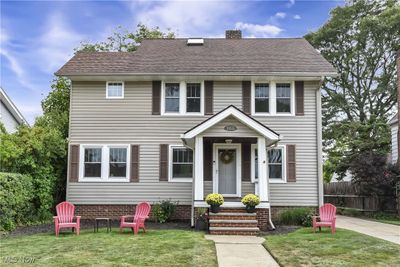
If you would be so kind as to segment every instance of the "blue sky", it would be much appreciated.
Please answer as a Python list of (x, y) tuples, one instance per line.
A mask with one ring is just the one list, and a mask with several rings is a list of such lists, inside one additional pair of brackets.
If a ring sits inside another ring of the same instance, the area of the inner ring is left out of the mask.
[(182, 1), (175, 2), (163, 1), (52, 1), (2, 1), (0, 3), (1, 17), (0, 34), (0, 84), (31, 124), (41, 112), (40, 102), (49, 92), (53, 75), (73, 54), (73, 49), (83, 41), (92, 42), (104, 40), (118, 25), (133, 30), (138, 23), (142, 22), (150, 26), (158, 26), (162, 29), (170, 28), (180, 37), (223, 37), (225, 29), (242, 29), (244, 37), (300, 37), (309, 32), (318, 29), (329, 17), (330, 10), (339, 5), (343, 5), (343, 1), (302, 1), (298, 0), (264, 1)]

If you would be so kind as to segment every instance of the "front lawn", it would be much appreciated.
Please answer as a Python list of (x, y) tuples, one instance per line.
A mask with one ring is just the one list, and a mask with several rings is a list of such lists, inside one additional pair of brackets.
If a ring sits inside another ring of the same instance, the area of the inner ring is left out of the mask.
[(400, 266), (400, 245), (347, 230), (342, 229), (338, 229), (335, 235), (330, 235), (330, 229), (324, 228), (321, 233), (312, 234), (312, 228), (304, 228), (285, 235), (281, 235), (267, 236), (264, 245), (267, 249), (280, 264), (284, 266), (382, 266)]
[[(34, 258), (34, 263), (28, 266), (217, 266), (215, 247), (213, 242), (205, 239), (203, 233), (186, 230), (149, 230), (145, 233), (140, 232), (136, 237), (128, 230), (121, 234), (116, 230), (107, 234), (103, 228), (104, 232), (94, 233), (88, 230), (81, 232), (80, 237), (70, 233), (60, 233), (60, 237), (56, 238), (53, 234), (39, 234), (35, 235), (1, 239), (0, 244), (1, 265), (7, 262), (12, 266), (20, 266), (24, 265), (22, 261), (28, 261)], [(18, 262), (17, 264), (11, 262)]]

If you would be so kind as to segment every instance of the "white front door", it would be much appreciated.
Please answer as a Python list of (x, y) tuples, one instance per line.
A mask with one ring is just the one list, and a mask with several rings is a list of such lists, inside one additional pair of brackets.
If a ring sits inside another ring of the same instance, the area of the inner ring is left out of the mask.
[(214, 191), (221, 194), (225, 196), (240, 196), (241, 186), (241, 153), (240, 144), (215, 144), (214, 147), (214, 184)]

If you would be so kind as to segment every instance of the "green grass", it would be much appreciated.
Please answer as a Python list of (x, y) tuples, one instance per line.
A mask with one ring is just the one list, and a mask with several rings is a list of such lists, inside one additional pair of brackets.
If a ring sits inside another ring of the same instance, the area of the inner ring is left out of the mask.
[(396, 218), (392, 219), (378, 218), (374, 218), (376, 219), (372, 219), (378, 222), (387, 223), (387, 224), (400, 225), (400, 219)]
[(335, 235), (330, 235), (330, 229), (325, 228), (319, 233), (313, 234), (311, 228), (304, 228), (286, 235), (281, 235), (267, 236), (264, 245), (277, 261), (283, 266), (385, 266), (400, 266), (400, 245), (347, 230), (342, 229), (338, 229)]
[(63, 233), (57, 238), (52, 234), (41, 234), (12, 238), (0, 239), (1, 266), (8, 259), (19, 261), (9, 266), (27, 266), (27, 264), (20, 263), (23, 258), (35, 258), (34, 263), (28, 266), (217, 266), (215, 247), (213, 242), (205, 239), (203, 233), (184, 230), (149, 230), (136, 236), (127, 231), (121, 234), (115, 230), (111, 233), (84, 231), (78, 236), (71, 233)]

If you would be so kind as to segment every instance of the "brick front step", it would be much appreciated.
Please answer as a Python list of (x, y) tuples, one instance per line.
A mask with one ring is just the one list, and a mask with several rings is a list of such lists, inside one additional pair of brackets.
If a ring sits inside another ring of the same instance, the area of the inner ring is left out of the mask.
[(209, 213), (209, 216), (211, 220), (225, 220), (223, 219), (230, 220), (256, 220), (256, 213), (251, 213), (233, 212), (221, 212), (219, 213)]
[(221, 235), (257, 235), (259, 231), (259, 228), (257, 227), (211, 227), (209, 228), (210, 234)]
[(224, 213), (247, 213), (246, 209), (244, 208), (220, 208), (220, 214), (221, 212)]
[(213, 219), (209, 221), (210, 227), (257, 227), (258, 221), (256, 220), (215, 220)]

